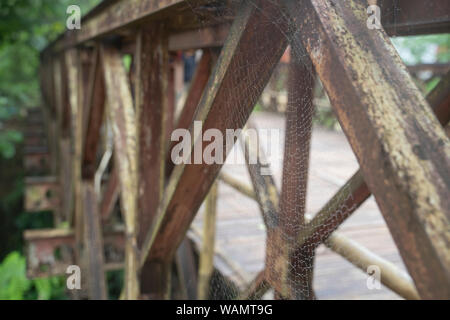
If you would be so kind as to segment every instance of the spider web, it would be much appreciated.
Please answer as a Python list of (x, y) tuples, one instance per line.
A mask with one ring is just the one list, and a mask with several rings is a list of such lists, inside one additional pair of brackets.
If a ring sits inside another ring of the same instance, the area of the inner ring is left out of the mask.
[[(212, 278), (210, 294), (212, 298), (237, 298), (242, 287), (231, 285), (225, 278), (248, 284), (263, 268), (273, 275), (272, 281), (282, 283), (288, 288), (287, 295), (276, 293), (271, 289), (264, 298), (315, 299), (315, 282), (322, 284), (319, 291), (327, 292), (322, 288), (323, 280), (314, 276), (316, 253), (330, 252), (322, 243), (322, 239), (311, 239), (302, 246), (297, 246), (308, 238), (298, 237), (309, 228), (308, 223), (319, 210), (324, 215), (332, 214), (333, 219), (349, 215), (356, 207), (350, 205), (352, 196), (349, 191), (343, 192), (344, 196), (335, 197), (332, 201), (340, 205), (336, 208), (320, 209), (340, 187), (351, 188), (345, 182), (358, 167), (347, 143), (342, 143), (342, 133), (331, 108), (326, 94), (304, 48), (295, 40), (301, 30), (296, 29), (283, 9), (279, 8), (277, 18), (262, 17), (263, 23), (269, 23), (278, 29), (284, 23), (288, 24), (288, 31), (283, 34), (289, 44), (288, 53), (290, 64), (280, 63), (273, 72), (273, 76), (260, 96), (254, 96), (256, 79), (264, 75), (254, 73), (254, 57), (250, 55), (244, 65), (232, 66), (238, 72), (228, 96), (228, 107), (224, 112), (224, 117), (240, 117), (244, 123), (248, 117), (241, 107), (235, 108), (239, 95), (247, 96), (258, 108), (269, 109), (267, 100), (281, 110), (281, 115), (258, 117), (258, 111), (254, 111), (250, 118), (260, 131), (273, 128), (281, 129), (281, 141), (276, 147), (267, 145), (267, 140), (259, 140), (260, 157), (266, 153), (280, 200), (275, 212), (277, 228), (281, 231), (279, 241), (267, 241), (267, 230), (257, 203), (240, 195), (224, 183), (219, 182), (218, 221), (216, 235), (215, 265), (218, 270), (229, 270), (229, 274), (220, 275), (217, 270)], [(220, 22), (224, 17), (232, 16), (242, 9), (242, 1), (217, 1), (199, 8), (192, 3), (191, 8), (198, 16), (199, 21), (203, 21), (205, 9), (210, 9)], [(310, 154), (311, 134), (315, 135), (317, 130), (318, 135), (332, 140), (329, 144), (333, 147), (333, 139), (337, 139), (347, 153), (344, 162), (340, 154), (325, 151), (315, 156)], [(241, 147), (237, 142), (221, 172), (229, 172), (250, 184), (250, 178), (245, 165), (237, 165), (232, 162), (244, 158)], [(258, 60), (270, 64), (269, 48), (272, 44), (264, 34), (255, 33), (253, 46), (258, 48)], [(370, 293), (366, 287), (367, 275), (358, 270), (357, 276), (351, 270), (356, 268), (347, 262), (346, 266), (333, 273), (345, 279), (349, 273), (359, 279), (362, 291), (366, 290), (369, 297), (376, 297), (379, 292)], [(327, 109), (334, 128), (338, 128), (338, 133), (327, 131), (312, 124), (319, 109)], [(380, 237), (390, 249), (390, 257), (401, 269), (405, 269), (387, 229), (383, 225), (385, 233)], [(191, 235), (201, 248), (201, 227), (205, 210), (203, 205), (191, 229)], [(257, 252), (255, 260), (247, 268), (243, 266), (249, 259), (242, 261), (231, 261), (225, 255), (241, 257), (246, 255), (246, 250)], [(368, 214), (383, 222), (374, 202), (371, 198), (362, 208), (367, 208)], [(323, 190), (323, 198), (314, 204), (308, 204), (312, 200), (308, 195), (312, 191), (315, 198), (320, 191), (310, 189), (317, 186), (329, 185)], [(309, 185), (312, 175), (323, 179), (326, 183)], [(287, 275), (276, 273), (280, 263), (286, 265)], [(330, 288), (345, 287), (347, 280), (334, 279), (338, 284)], [(266, 260), (266, 253), (280, 253), (279, 258)], [(320, 228), (327, 229), (336, 223), (328, 219)], [(257, 10), (262, 10), (258, 1), (247, 1)], [(384, 297), (399, 298), (385, 290)], [(230, 197), (237, 197), (239, 204), (229, 202)], [(214, 24), (214, 18), (209, 17), (207, 26)], [(232, 225), (236, 232), (230, 233), (228, 225)], [(342, 170), (337, 167), (343, 163), (348, 166)], [(249, 233), (249, 240), (245, 239), (244, 233)], [(363, 219), (352, 219), (358, 224)], [(358, 256), (351, 259), (357, 264)], [(360, 294), (352, 298), (364, 298)], [(235, 216), (241, 217), (233, 222)], [(259, 188), (253, 190), (258, 194)], [(286, 249), (289, 254), (283, 254)]]

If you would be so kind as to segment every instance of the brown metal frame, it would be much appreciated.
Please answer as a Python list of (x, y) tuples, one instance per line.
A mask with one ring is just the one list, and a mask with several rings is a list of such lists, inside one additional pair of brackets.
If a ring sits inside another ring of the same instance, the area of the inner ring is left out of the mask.
[[(418, 90), (389, 40), (388, 35), (422, 34), (447, 32), (450, 25), (448, 1), (380, 1), (384, 31), (365, 28), (365, 5), (359, 1), (305, 0), (253, 1), (231, 6), (225, 0), (223, 6), (207, 7), (207, 0), (133, 1), (118, 0), (102, 3), (83, 19), (82, 30), (66, 32), (41, 53), (41, 83), (51, 159), (50, 173), (60, 178), (63, 205), (55, 210), (56, 221), (68, 220), (74, 233), (75, 262), (88, 267), (92, 298), (106, 299), (102, 226), (107, 222), (119, 195), (125, 226), (125, 275), (124, 298), (135, 299), (141, 295), (152, 298), (169, 298), (172, 266), (179, 246), (185, 238), (191, 223), (219, 173), (221, 165), (185, 164), (175, 166), (168, 160), (171, 148), (168, 135), (172, 128), (184, 128), (193, 133), (193, 120), (203, 121), (203, 129), (214, 128), (221, 130), (242, 128), (288, 44), (285, 34), (290, 34), (290, 45), (310, 56), (306, 65), (292, 65), (285, 153), (293, 156), (293, 162), (285, 155), (283, 185), (280, 197), (270, 176), (257, 176), (258, 168), (249, 166), (253, 189), (221, 173), (220, 179), (258, 201), (268, 230), (266, 267), (239, 297), (258, 298), (271, 286), (277, 298), (314, 299), (311, 271), (315, 248), (322, 242), (343, 256), (342, 247), (356, 252), (367, 261), (381, 264), (389, 276), (383, 283), (406, 298), (450, 298), (449, 214), (450, 142), (441, 125), (449, 121), (449, 74), (429, 96), (427, 102)], [(288, 124), (312, 111), (312, 93), (304, 90), (312, 87), (314, 73), (320, 78), (360, 164), (361, 168), (310, 222), (303, 219), (306, 195), (294, 190), (306, 190), (308, 163), (298, 168), (294, 164), (300, 159), (308, 159), (310, 131), (300, 139), (291, 139), (297, 132)], [(334, 232), (339, 225), (373, 193), (415, 285), (408, 276)], [(170, 69), (170, 50), (199, 49), (204, 52), (179, 121), (174, 123), (173, 81)], [(101, 195), (96, 194), (94, 186), (97, 158), (105, 131), (105, 118), (113, 128), (115, 158), (107, 187)], [(198, 297), (205, 299), (213, 252), (208, 246), (202, 253)], [(300, 285), (310, 289), (300, 295), (289, 279), (292, 272), (306, 274)], [(295, 223), (303, 227), (291, 229), (281, 222), (290, 217), (300, 217)], [(122, 63), (123, 53), (131, 54), (133, 63), (129, 71)], [(241, 67), (251, 59), (252, 67), (245, 70), (245, 84)], [(349, 210), (337, 217), (336, 213), (343, 205)], [(283, 268), (271, 268), (278, 261), (285, 261)], [(309, 257), (304, 262), (294, 261), (298, 255)], [(286, 204), (297, 202), (294, 213)], [(289, 265), (296, 265), (299, 270), (289, 270)], [(198, 137), (194, 137), (191, 152), (195, 153), (194, 143)], [(216, 48), (222, 46), (217, 58)], [(437, 120), (428, 104), (433, 106)]]

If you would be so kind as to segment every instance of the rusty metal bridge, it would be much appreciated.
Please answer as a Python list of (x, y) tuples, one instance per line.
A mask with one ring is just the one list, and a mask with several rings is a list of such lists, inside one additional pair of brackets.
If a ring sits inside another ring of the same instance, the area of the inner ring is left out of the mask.
[[(106, 299), (107, 292), (106, 270), (124, 269), (124, 285), (121, 298), (127, 299), (198, 298), (222, 297), (211, 286), (212, 278), (219, 279), (223, 290), (230, 298), (259, 299), (270, 289), (280, 299), (315, 299), (313, 277), (315, 249), (322, 243), (365, 271), (371, 264), (381, 268), (381, 283), (402, 297), (409, 299), (450, 299), (450, 141), (445, 129), (450, 118), (450, 74), (446, 74), (427, 97), (422, 96), (389, 40), (389, 36), (446, 33), (450, 31), (450, 4), (447, 0), (431, 1), (288, 0), (220, 1), (196, 0), (105, 0), (82, 19), (82, 29), (64, 33), (41, 53), (42, 108), (29, 114), (26, 141), (25, 167), (28, 173), (25, 204), (28, 211), (52, 210), (56, 228), (26, 231), (28, 275), (34, 277), (64, 274), (69, 264), (81, 265), (87, 290), (84, 294), (91, 299)], [(175, 128), (193, 129), (193, 121), (202, 121), (204, 130), (214, 128), (220, 131), (243, 128), (273, 71), (288, 46), (302, 50), (291, 50), (284, 158), (281, 187), (278, 191), (272, 175), (261, 175), (261, 162), (247, 164), (251, 185), (221, 171), (222, 164), (174, 164), (169, 157), (174, 146), (169, 137)], [(313, 88), (318, 77), (361, 167), (311, 219), (305, 217), (306, 188), (311, 131)], [(221, 181), (258, 204), (266, 232), (265, 267), (247, 282), (232, 272), (226, 275), (213, 263), (217, 193), (216, 181)], [(407, 269), (407, 273), (336, 230), (370, 195), (374, 196)], [(177, 52), (200, 49), (202, 54), (180, 112), (176, 115)], [(366, 28), (368, 4), (376, 4), (381, 8), (382, 30)], [(203, 229), (190, 225), (204, 202)], [(123, 63), (124, 55), (132, 58), (129, 67)], [(299, 133), (295, 125), (301, 122), (306, 129)]]

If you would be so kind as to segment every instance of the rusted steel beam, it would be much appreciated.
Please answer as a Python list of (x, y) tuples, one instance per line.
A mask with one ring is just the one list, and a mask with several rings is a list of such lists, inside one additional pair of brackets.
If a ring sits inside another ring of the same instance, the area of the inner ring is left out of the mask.
[[(274, 245), (295, 246), (295, 238), (304, 227), (305, 217), (308, 175), (310, 152), (310, 143), (312, 131), (312, 119), (314, 111), (313, 99), (315, 79), (311, 61), (303, 56), (304, 49), (293, 46), (291, 52), (291, 56), (288, 74), (288, 103), (286, 115), (286, 123), (283, 170), (279, 215), (280, 226), (287, 237), (285, 242)], [(289, 276), (291, 291), (290, 296), (302, 299), (314, 299), (315, 295), (312, 287), (314, 260), (314, 251), (309, 248), (301, 248), (289, 257)]]
[(71, 114), (72, 138), (73, 142), (72, 173), (74, 198), (74, 214), (73, 219), (69, 219), (70, 224), (74, 226), (77, 244), (76, 249), (77, 259), (79, 253), (78, 251), (81, 247), (83, 236), (83, 218), (82, 183), (81, 169), (82, 161), (82, 122), (83, 118), (82, 101), (82, 96), (83, 92), (82, 85), (82, 75), (80, 74), (79, 53), (76, 49), (71, 49), (66, 52), (66, 62), (69, 85), (69, 99)]
[(371, 194), (365, 182), (361, 171), (359, 169), (339, 190), (324, 206), (314, 217), (314, 218), (305, 225), (296, 236), (297, 241), (296, 245), (298, 248), (305, 247), (316, 247), (324, 241), (368, 198)]
[(118, 167), (119, 176), (119, 180), (121, 187), (121, 204), (125, 222), (126, 230), (126, 240), (125, 278), (124, 282), (125, 288), (125, 298), (130, 299), (137, 299), (139, 292), (137, 272), (138, 268), (137, 257), (137, 231), (136, 227), (137, 209), (137, 163), (136, 159), (137, 153), (136, 147), (137, 137), (137, 132), (135, 115), (132, 97), (128, 82), (128, 77), (124, 66), (122, 62), (122, 58), (118, 50), (109, 46), (101, 46), (100, 51), (105, 81), (105, 85), (107, 97), (107, 110), (109, 118), (113, 128), (115, 163)]
[(167, 0), (163, 1), (149, 0), (136, 0), (131, 2), (127, 0), (120, 0), (118, 1), (108, 1), (101, 4), (82, 19), (81, 24), (81, 29), (76, 31), (71, 30), (63, 34), (45, 49), (44, 55), (48, 53), (62, 50), (102, 36), (106, 36), (114, 32), (118, 32), (122, 31), (127, 27), (131, 27), (136, 25), (145, 21), (159, 20), (171, 13), (174, 14), (180, 10), (192, 8), (208, 2), (208, 0)]
[[(196, 68), (196, 70), (190, 86), (188, 95), (185, 102), (182, 110), (175, 127), (178, 129), (189, 129), (194, 117), (195, 112), (204, 90), (207, 84), (212, 68), (212, 53), (209, 49), (203, 51), (202, 57)], [(176, 141), (171, 141), (168, 154), (166, 173), (168, 176), (173, 171), (174, 164), (171, 160), (171, 151), (177, 143)]]
[(106, 222), (109, 218), (119, 197), (120, 191), (120, 187), (118, 174), (117, 165), (114, 165), (110, 174), (106, 187), (105, 191), (103, 193), (100, 205), (100, 214), (102, 222)]
[(90, 54), (91, 65), (87, 83), (86, 83), (84, 92), (83, 109), (85, 114), (84, 119), (85, 126), (83, 134), (83, 147), (82, 174), (84, 179), (92, 179), (96, 170), (97, 151), (100, 140), (100, 129), (104, 118), (105, 98), (106, 100), (105, 86), (102, 67), (99, 51), (96, 47), (96, 50)]
[[(53, 66), (52, 70), (53, 74), (54, 91), (52, 93), (54, 102), (55, 110), (56, 123), (56, 127), (60, 133), (62, 127), (61, 122), (61, 117), (63, 106), (63, 81), (63, 76), (62, 67), (63, 61), (61, 58), (61, 54), (57, 54), (59, 55), (55, 56), (52, 62)], [(55, 137), (56, 139), (59, 135)]]
[(200, 300), (207, 300), (209, 296), (211, 275), (214, 269), (214, 252), (216, 228), (217, 195), (217, 183), (214, 183), (211, 187), (208, 195), (205, 201), (205, 208), (203, 220), (203, 227), (202, 248), (200, 252), (199, 261), (198, 283), (197, 290), (197, 298)]
[(54, 110), (53, 99), (53, 78), (52, 80), (53, 71), (51, 70), (52, 66), (49, 58), (45, 56), (42, 56), (39, 72), (40, 78), (40, 88), (42, 92), (44, 103), (43, 108), (49, 110)]
[[(27, 271), (27, 276), (30, 278), (45, 277), (57, 275), (65, 275), (66, 270), (69, 265), (77, 264), (75, 257), (75, 237), (73, 229), (35, 229), (24, 231), (24, 238), (26, 245)], [(103, 241), (104, 245), (105, 259), (104, 270), (115, 270), (123, 268), (124, 235), (123, 229), (117, 228), (118, 229), (105, 232)], [(70, 253), (65, 255), (60, 254), (63, 251)]]
[(89, 181), (83, 181), (82, 187), (83, 191), (84, 227), (84, 249), (86, 252), (86, 262), (88, 279), (89, 293), (89, 298), (96, 300), (103, 300), (107, 299), (107, 286), (104, 271), (104, 258), (102, 232), (100, 222), (99, 208), (93, 180), (87, 180)]
[[(279, 208), (283, 206), (280, 201), (280, 197), (273, 178), (269, 171), (268, 167), (263, 168), (263, 164), (267, 163), (265, 157), (263, 150), (256, 144), (251, 142), (242, 136), (241, 141), (248, 170), (252, 183), (256, 198), (260, 208), (267, 231), (266, 246), (265, 275), (265, 280), (275, 289), (275, 298), (284, 299), (294, 298), (301, 299), (314, 299), (315, 296), (312, 287), (312, 274), (311, 270), (313, 265), (314, 249), (308, 248), (300, 250), (296, 250), (295, 245), (295, 236), (299, 231), (293, 231), (288, 229), (292, 223), (301, 228), (304, 223), (304, 217), (298, 218), (296, 222), (290, 222), (288, 217), (283, 216)], [(251, 158), (256, 159), (256, 163), (250, 163)], [(255, 129), (252, 124), (248, 124), (249, 128)], [(292, 153), (292, 146), (288, 147)], [(309, 99), (306, 93), (304, 98)], [(289, 122), (286, 129), (289, 131)], [(309, 145), (309, 142), (302, 143)], [(299, 275), (303, 276), (298, 280)]]
[[(277, 6), (272, 6), (268, 0), (256, 3), (245, 2), (233, 24), (220, 56), (197, 109), (195, 120), (202, 121), (204, 129), (214, 128), (224, 133), (226, 129), (237, 129), (243, 126), (262, 91), (268, 81), (273, 69), (288, 45), (282, 32), (285, 26), (279, 21), (280, 14)], [(147, 235), (141, 258), (141, 265), (148, 255), (171, 260), (177, 247), (184, 237), (198, 209), (220, 169), (221, 164), (214, 164), (208, 165), (203, 160), (201, 164), (181, 164), (175, 167), (168, 184), (154, 222)], [(194, 145), (197, 140), (201, 147), (202, 136), (191, 126), (191, 136), (193, 140), (189, 149), (189, 155), (194, 154)], [(248, 62), (252, 61), (251, 68), (243, 68)], [(232, 87), (233, 94), (229, 95)]]
[(230, 28), (230, 23), (225, 23), (214, 26), (184, 31), (172, 34), (169, 37), (169, 50), (172, 51), (184, 50), (197, 49), (203, 49), (217, 47), (221, 47), (226, 39)]
[(244, 184), (242, 184), (241, 180), (234, 177), (224, 172), (221, 172), (219, 176), (219, 180), (222, 181), (236, 190), (242, 194), (250, 198), (255, 199), (256, 199), (256, 195), (252, 187)]
[(72, 164), (71, 139), (66, 137), (62, 137), (60, 141), (60, 160), (61, 164), (60, 167), (59, 180), (61, 187), (61, 217), (62, 221), (69, 221), (72, 219), (73, 199), (73, 186), (72, 173), (73, 175)]
[[(62, 190), (61, 195), (61, 206), (60, 219), (63, 221), (70, 221), (73, 217), (72, 213), (73, 207), (73, 187), (72, 156), (71, 138), (72, 126), (72, 113), (70, 99), (70, 84), (68, 83), (70, 74), (69, 73), (69, 66), (67, 64), (67, 56), (62, 53), (60, 61), (60, 68), (61, 74), (60, 79), (62, 83), (59, 85), (61, 92), (60, 97), (61, 101), (60, 112), (60, 130), (61, 134), (59, 138), (59, 153), (58, 158), (60, 164), (59, 167), (59, 177)], [(72, 54), (69, 50), (68, 55)]]
[(54, 144), (53, 142), (56, 134), (52, 131), (55, 126), (54, 119), (56, 113), (56, 109), (54, 99), (54, 94), (53, 60), (50, 56), (43, 55), (42, 57), (40, 70), (41, 76), (41, 91), (43, 92), (43, 96), (45, 100), (45, 103), (43, 107), (44, 119), (49, 150), (50, 152), (48, 156), (48, 173), (54, 174), (58, 173), (54, 169)]
[(176, 127), (179, 128), (188, 129), (192, 122), (195, 112), (204, 90), (206, 86), (212, 70), (213, 66), (213, 54), (210, 49), (205, 49), (199, 62), (196, 68), (195, 73), (192, 80), (186, 100), (183, 107), (182, 112), (179, 117)]
[[(249, 141), (250, 136), (246, 136), (245, 132), (240, 137), (240, 141), (251, 180), (256, 201), (257, 201), (268, 233), (268, 238), (270, 238), (270, 233), (280, 226), (280, 216), (278, 215), (279, 201), (279, 195), (272, 175), (268, 171), (269, 168), (264, 168), (265, 172), (262, 174), (263, 167), (266, 162), (265, 156), (258, 145), (260, 138), (256, 144)], [(247, 124), (247, 128), (256, 129), (251, 124)], [(255, 159), (257, 163), (250, 163), (251, 158)], [(280, 247), (276, 250), (282, 250)], [(267, 243), (271, 242), (269, 239)]]
[(408, 70), (411, 74), (416, 74), (420, 72), (427, 71), (431, 72), (433, 76), (445, 76), (450, 70), (450, 63), (431, 63), (429, 64), (425, 63), (421, 63), (423, 64), (409, 65), (407, 66)]
[(450, 29), (450, 3), (445, 0), (424, 1), (418, 0), (377, 0), (377, 4), (381, 9), (381, 22), (388, 35), (395, 36), (415, 35), (424, 34), (448, 33)]
[(390, 289), (406, 299), (410, 299), (415, 300), (420, 299), (419, 295), (410, 276), (390, 262), (380, 257), (358, 243), (335, 231), (325, 242), (325, 245), (338, 254), (359, 268), (364, 272), (367, 272), (369, 266), (376, 266), (380, 268), (380, 282)]
[[(388, 274), (385, 278), (381, 277), (381, 282), (386, 286), (398, 294), (406, 299), (417, 299), (418, 295), (411, 278), (404, 272), (391, 263), (344, 236), (335, 232), (323, 241), (329, 248), (359, 268), (366, 272), (369, 265), (377, 265)], [(229, 185), (237, 190), (247, 189), (251, 189), (251, 186), (236, 180), (236, 184)], [(267, 280), (267, 276), (258, 276), (247, 288), (256, 288), (258, 283), (263, 284), (262, 280)], [(306, 224), (304, 229), (307, 230), (309, 225), (312, 225), (312, 221), (305, 220)], [(240, 297), (245, 300), (248, 291), (244, 291)], [(257, 201), (256, 196), (249, 194), (243, 194)], [(272, 285), (268, 282), (264, 290), (268, 290)], [(290, 249), (295, 252), (295, 247)], [(336, 234), (335, 238), (332, 237)], [(348, 182), (347, 184), (352, 184)]]
[(60, 163), (59, 158), (60, 153), (59, 146), (59, 139), (61, 135), (61, 120), (62, 98), (62, 84), (61, 61), (61, 54), (55, 56), (52, 62), (53, 67), (51, 72), (53, 72), (52, 77), (54, 85), (52, 94), (55, 108), (54, 112), (51, 116), (50, 127), (51, 132), (49, 136), (50, 138), (52, 162), (51, 175), (59, 175), (59, 167)]
[(410, 77), (384, 31), (366, 29), (366, 7), (357, 1), (346, 1), (314, 0), (302, 2), (301, 7), (296, 1), (284, 0), (298, 32), (295, 40), (306, 48), (327, 92), (333, 107), (356, 155), (368, 186), (374, 195), (409, 271), (422, 298), (450, 298), (450, 257), (446, 245), (450, 241), (449, 224), (450, 202), (448, 195), (450, 176), (450, 143), (448, 138)]
[(312, 134), (312, 117), (314, 110), (313, 101), (314, 77), (310, 61), (297, 55), (294, 49), (294, 57), (290, 61), (288, 85), (288, 104), (286, 114), (286, 123), (284, 157), (283, 167), (282, 188), (280, 199), (281, 221), (285, 226), (286, 233), (291, 237), (295, 237), (295, 235), (304, 223), (304, 219), (306, 203), (306, 192), (307, 188), (311, 132)]
[[(137, 238), (138, 247), (141, 247), (144, 241), (145, 235), (154, 220), (155, 215), (164, 190), (165, 176), (165, 163), (167, 148), (167, 141), (166, 130), (168, 114), (168, 99), (167, 94), (168, 84), (169, 58), (167, 46), (167, 38), (164, 25), (160, 24), (153, 24), (141, 29), (138, 36), (135, 56), (136, 76), (135, 90), (136, 114), (138, 129), (138, 188), (139, 192), (138, 201), (138, 220), (139, 230)], [(140, 277), (140, 285), (141, 293), (152, 298), (163, 298), (168, 292), (168, 278), (169, 272), (158, 273), (161, 269), (170, 268), (170, 265), (154, 268), (158, 261), (149, 262), (141, 268)]]
[(441, 124), (444, 128), (449, 122), (450, 120), (450, 70), (440, 81), (427, 96), (427, 100), (431, 107), (434, 113)]
[(239, 295), (238, 300), (257, 300), (261, 299), (264, 295), (270, 288), (270, 284), (267, 282), (266, 277), (266, 271), (262, 269), (256, 276), (245, 290)]
[[(133, 28), (137, 24), (141, 24), (148, 21), (159, 21), (164, 20), (172, 22), (177, 29), (193, 29), (201, 26), (201, 35), (208, 39), (213, 36), (217, 39), (221, 39), (223, 35), (222, 31), (203, 31), (201, 19), (208, 16), (208, 10), (203, 14), (201, 5), (208, 4), (209, 0), (167, 0), (162, 2), (154, 0), (136, 0), (131, 3), (127, 0), (120, 0), (116, 1), (104, 1), (81, 20), (82, 28), (77, 31), (71, 30), (63, 34), (54, 42), (46, 48), (42, 56), (47, 56), (51, 52), (56, 52), (102, 36), (107, 36), (113, 33), (124, 33), (124, 30)], [(447, 33), (450, 23), (448, 1), (444, 0), (425, 1), (415, 0), (379, 0), (378, 3), (381, 8), (381, 22), (389, 35), (402, 35), (440, 33)], [(220, 24), (228, 21), (233, 17), (220, 11), (222, 6), (230, 6), (230, 1), (223, 4), (217, 4), (219, 14), (212, 15), (212, 19), (215, 24)], [(175, 41), (182, 44), (182, 48), (194, 46), (190, 43)], [(170, 21), (170, 17), (174, 14), (178, 15), (176, 21)], [(189, 38), (188, 34), (184, 34), (183, 40)], [(203, 46), (202, 41), (195, 45)], [(174, 43), (175, 48), (179, 46)], [(180, 34), (176, 39), (181, 38)]]
[[(359, 169), (333, 197), (325, 205), (301, 231), (297, 237), (297, 246), (317, 246), (328, 238), (330, 234), (340, 226), (371, 194), (365, 182), (361, 171)], [(444, 126), (450, 121), (450, 96), (449, 92), (450, 86), (450, 73), (448, 73), (427, 96), (427, 100), (441, 124)]]
[(59, 58), (59, 68), (60, 76), (59, 80), (62, 82), (56, 87), (61, 91), (58, 95), (59, 99), (60, 119), (60, 124), (61, 136), (64, 138), (69, 138), (71, 130), (70, 131), (71, 114), (69, 97), (68, 78), (68, 71), (67, 62), (63, 52)]
[(191, 300), (197, 300), (197, 269), (196, 262), (194, 254), (194, 249), (189, 238), (187, 236), (182, 242), (177, 250), (176, 256), (177, 270), (179, 280), (182, 284), (179, 285), (185, 289), (185, 298)]
[(166, 132), (165, 133), (169, 146), (170, 144), (170, 138), (172, 131), (174, 128), (174, 119), (177, 99), (176, 80), (178, 74), (178, 77), (182, 68), (184, 73), (183, 63), (180, 59), (176, 54), (171, 54), (169, 57), (169, 64), (167, 90), (167, 103), (165, 127)]

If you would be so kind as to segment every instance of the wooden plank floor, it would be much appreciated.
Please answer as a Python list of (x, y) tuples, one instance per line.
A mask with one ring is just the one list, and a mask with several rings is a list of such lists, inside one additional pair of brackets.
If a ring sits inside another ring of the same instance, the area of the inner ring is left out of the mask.
[[(248, 282), (263, 268), (265, 248), (265, 230), (256, 202), (242, 195), (223, 183), (219, 183), (219, 190), (215, 265), (225, 275), (241, 286)], [(315, 127), (313, 131), (309, 181), (307, 193), (307, 215), (311, 218), (339, 188), (358, 168), (357, 162), (343, 133), (335, 132)], [(384, 287), (380, 289), (369, 290), (366, 284), (368, 276), (361, 270), (355, 267), (341, 257), (322, 245), (318, 249), (315, 263), (314, 286), (318, 299), (399, 299), (400, 297)], [(357, 241), (369, 249), (403, 269), (405, 268), (381, 214), (372, 196), (340, 227), (339, 231)], [(269, 113), (259, 112), (252, 115), (252, 119), (258, 128), (280, 129), (280, 143), (278, 144), (277, 159), (270, 163), (278, 188), (281, 184), (284, 126), (284, 117)], [(244, 182), (251, 183), (245, 165), (229, 164), (229, 158), (223, 170)], [(199, 235), (202, 223), (202, 207), (193, 224), (190, 234), (197, 242), (201, 241)], [(238, 156), (243, 157), (238, 146)]]

